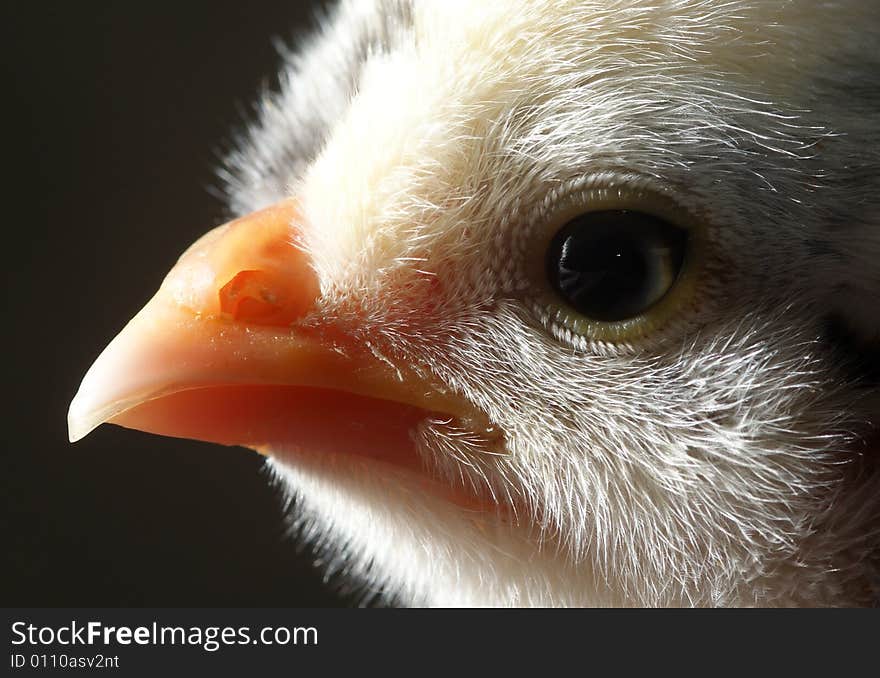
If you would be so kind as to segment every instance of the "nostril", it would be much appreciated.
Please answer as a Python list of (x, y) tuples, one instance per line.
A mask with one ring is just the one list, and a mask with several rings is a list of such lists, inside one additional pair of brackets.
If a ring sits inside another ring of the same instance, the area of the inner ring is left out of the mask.
[(262, 325), (288, 326), (304, 315), (312, 304), (307, 295), (297, 294), (298, 290), (292, 288), (291, 279), (271, 271), (263, 270), (245, 270), (240, 272), (218, 290), (221, 315), (233, 320)]
[(257, 325), (288, 327), (311, 310), (319, 295), (319, 284), (306, 252), (294, 244), (300, 220), (295, 200), (287, 200), (229, 223), (205, 236), (183, 256), (169, 278), (168, 286), (174, 289), (175, 298), (184, 300), (181, 304), (200, 314), (218, 315), (228, 320)]

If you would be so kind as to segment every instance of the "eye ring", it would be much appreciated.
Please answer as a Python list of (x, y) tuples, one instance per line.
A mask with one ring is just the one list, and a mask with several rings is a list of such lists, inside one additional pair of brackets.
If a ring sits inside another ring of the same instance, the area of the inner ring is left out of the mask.
[[(541, 324), (558, 340), (583, 350), (614, 352), (660, 341), (683, 330), (682, 326), (693, 322), (697, 308), (702, 302), (708, 246), (704, 222), (670, 196), (672, 190), (655, 188), (640, 174), (585, 179), (559, 195), (551, 195), (530, 214), (523, 251), (526, 286), (524, 300)], [(547, 275), (546, 256), (566, 226), (580, 217), (598, 213), (632, 211), (680, 230), (684, 237), (680, 264), (669, 287), (640, 312), (624, 317), (588, 317), (563, 296)]]

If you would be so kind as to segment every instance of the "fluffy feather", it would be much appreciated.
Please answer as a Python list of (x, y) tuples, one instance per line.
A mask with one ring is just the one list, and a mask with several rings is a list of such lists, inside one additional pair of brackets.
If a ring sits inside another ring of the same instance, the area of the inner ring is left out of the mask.
[[(878, 386), (849, 357), (877, 352), (880, 261), (879, 6), (858, 0), (828, 2), (662, 1), (343, 2), (303, 51), (286, 57), (280, 92), (265, 96), (258, 119), (228, 163), (230, 204), (240, 214), (296, 193), (310, 226), (302, 236), (321, 281), (321, 314), (353, 336), (369, 337), (374, 352), (431, 373), (479, 406), (506, 435), (500, 454), (490, 432), (430, 421), (419, 431), (420, 453), (436, 478), (497, 501), (498, 513), (470, 512), (424, 493), (406, 474), (340, 457), (269, 463), (280, 484), (296, 499), (296, 524), (304, 537), (319, 544), (330, 568), (344, 571), (387, 600), (420, 605), (865, 605), (880, 599), (880, 473), (870, 440), (878, 420)], [(625, 344), (588, 342), (555, 325), (551, 314), (531, 303), (523, 268), (528, 234), (561, 200), (595, 185), (651, 186), (708, 223), (707, 271), (694, 308), (664, 334)], [(845, 350), (825, 332), (830, 318), (841, 323), (855, 350)], [(430, 315), (416, 304), (431, 297)]]

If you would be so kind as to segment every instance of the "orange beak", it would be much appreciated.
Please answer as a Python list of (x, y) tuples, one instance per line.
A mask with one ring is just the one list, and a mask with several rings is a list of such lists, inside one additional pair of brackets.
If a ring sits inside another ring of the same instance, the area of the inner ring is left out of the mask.
[[(413, 430), (428, 417), (478, 417), (471, 405), (429, 377), (406, 366), (387, 363), (314, 317), (321, 290), (308, 258), (293, 242), (299, 219), (296, 203), (292, 199), (211, 230), (185, 252), (155, 295), (107, 347), (87, 373), (68, 411), (70, 441), (79, 440), (104, 421), (159, 434), (250, 447), (263, 452), (336, 452), (366, 455), (408, 465), (419, 464), (413, 445)], [(297, 323), (309, 315), (308, 329)]]

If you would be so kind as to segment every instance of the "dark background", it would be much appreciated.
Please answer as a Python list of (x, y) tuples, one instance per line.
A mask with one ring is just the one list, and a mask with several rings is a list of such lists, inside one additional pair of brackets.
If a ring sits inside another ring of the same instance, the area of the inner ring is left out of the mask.
[(82, 376), (99, 352), (155, 290), (182, 250), (201, 233), (225, 220), (224, 204), (211, 193), (215, 166), (235, 131), (243, 126), (261, 85), (272, 86), (279, 61), (272, 39), (279, 38), (293, 46), (315, 22), (314, 2), (187, 1), (174, 3), (4, 3), (2, 14), (3, 211), (4, 377), (2, 490), (2, 604), (21, 606), (318, 606), (352, 604), (357, 599), (336, 594), (341, 582), (325, 583), (312, 555), (287, 537), (278, 494), (268, 486), (260, 457), (245, 450), (167, 439), (104, 425), (76, 445), (67, 443), (66, 410)]

